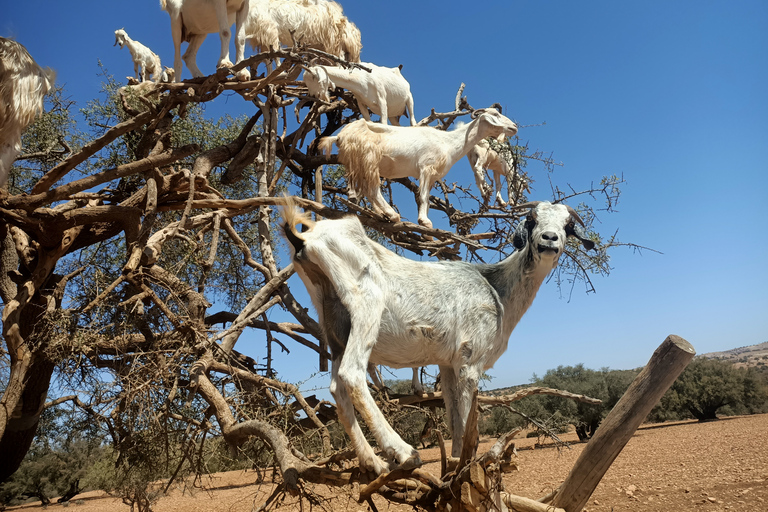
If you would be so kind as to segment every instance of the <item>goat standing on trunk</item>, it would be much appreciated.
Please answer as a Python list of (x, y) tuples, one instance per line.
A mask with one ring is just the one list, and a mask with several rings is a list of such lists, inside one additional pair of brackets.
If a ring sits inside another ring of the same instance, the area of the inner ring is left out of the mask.
[(502, 206), (509, 204), (501, 196), (501, 175), (505, 176), (508, 189), (508, 199), (511, 204), (515, 204), (523, 191), (529, 191), (527, 180), (517, 170), (511, 148), (505, 135), (502, 134), (496, 138), (484, 138), (468, 152), (467, 157), (474, 172), (477, 185), (486, 204), (489, 202), (493, 188), (485, 182), (485, 170), (489, 169), (493, 172), (496, 189), (495, 199)]
[(116, 40), (113, 46), (119, 45), (121, 49), (126, 45), (129, 49), (134, 65), (135, 78), (145, 82), (151, 75), (156, 82), (165, 81), (164, 77), (163, 70), (159, 56), (153, 52), (147, 47), (141, 43), (130, 38), (124, 29), (120, 29), (115, 31)]
[(482, 139), (489, 136), (496, 137), (500, 135), (513, 136), (517, 133), (517, 125), (494, 108), (474, 110), (471, 123), (461, 125), (451, 131), (444, 131), (428, 126), (399, 127), (359, 120), (346, 125), (337, 136), (321, 138), (317, 146), (328, 154), (334, 142), (339, 148), (338, 161), (345, 166), (350, 190), (367, 197), (375, 209), (384, 213), (393, 222), (400, 221), (400, 216), (385, 200), (381, 192), (380, 177), (391, 179), (411, 177), (419, 179), (418, 223), (431, 229), (432, 223), (427, 216), (430, 192), (436, 181), (443, 178), (454, 164), (465, 155)]
[(0, 191), (5, 189), (11, 167), (21, 149), (21, 138), (24, 131), (43, 110), (44, 97), (53, 86), (56, 73), (49, 68), (42, 68), (37, 64), (23, 45), (11, 39), (0, 37)]
[[(314, 223), (290, 204), (284, 211), (284, 233), (290, 244), (295, 268), (307, 288), (318, 314), (323, 333), (332, 353), (331, 392), (337, 404), (339, 418), (349, 435), (362, 469), (382, 473), (395, 466), (413, 468), (422, 464), (418, 452), (399, 437), (375, 404), (366, 384), (366, 372), (369, 362), (399, 368), (438, 364), (448, 426), (452, 433), (452, 455), (459, 456), (473, 393), (483, 372), (491, 367), (506, 350), (510, 334), (532, 302), (537, 291), (564, 251), (567, 236), (575, 236), (588, 249), (595, 247), (581, 227), (583, 223), (574, 210), (566, 205), (537, 202), (520, 206), (532, 208), (526, 219), (519, 222), (514, 234), (515, 253), (499, 263), (478, 265), (464, 262), (423, 262), (406, 259), (370, 240), (356, 216)], [(366, 441), (355, 415), (355, 408), (367, 424), (390, 465), (383, 462)], [(310, 227), (302, 234), (296, 229), (300, 223)]]
[[(170, 16), (175, 55), (174, 60), (174, 80), (182, 81), (182, 57), (180, 51), (181, 43), (185, 41), (189, 43), (183, 59), (194, 78), (205, 76), (196, 65), (196, 55), (199, 48), (209, 33), (219, 32), (221, 44), (221, 52), (216, 68), (228, 68), (234, 66), (229, 57), (229, 46), (232, 34), (231, 27), (234, 22), (236, 26), (235, 36), (236, 64), (243, 60), (245, 44), (245, 25), (249, 11), (249, 0), (160, 0), (161, 9), (166, 11)], [(250, 78), (250, 73), (246, 68), (237, 73), (238, 80), (245, 81)]]
[(326, 102), (330, 102), (329, 90), (339, 87), (349, 90), (355, 97), (361, 114), (365, 120), (371, 121), (368, 109), (381, 117), (380, 122), (386, 124), (389, 119), (393, 125), (399, 126), (399, 115), (409, 115), (411, 127), (416, 124), (414, 117), (414, 104), (409, 84), (401, 74), (401, 67), (392, 68), (379, 66), (371, 63), (360, 63), (371, 71), (353, 67), (348, 69), (336, 66), (312, 65), (305, 68), (304, 80), (311, 95)]

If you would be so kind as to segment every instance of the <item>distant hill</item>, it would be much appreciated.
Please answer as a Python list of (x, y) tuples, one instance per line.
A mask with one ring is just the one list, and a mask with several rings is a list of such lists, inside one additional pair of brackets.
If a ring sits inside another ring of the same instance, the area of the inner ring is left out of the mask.
[(703, 354), (699, 357), (703, 357), (727, 361), (732, 363), (738, 367), (761, 367), (760, 370), (765, 370), (768, 366), (768, 341), (760, 344), (737, 348), (720, 352), (714, 352)]

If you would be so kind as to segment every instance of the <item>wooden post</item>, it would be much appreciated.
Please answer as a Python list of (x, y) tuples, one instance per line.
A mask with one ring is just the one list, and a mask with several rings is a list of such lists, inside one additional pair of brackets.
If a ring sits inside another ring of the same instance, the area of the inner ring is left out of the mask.
[(695, 351), (691, 344), (679, 336), (669, 335), (654, 353), (646, 366), (636, 378), (616, 405), (601, 424), (583, 451), (566, 479), (555, 494), (551, 504), (568, 512), (581, 512), (600, 481), (610, 466), (645, 418), (695, 355)]

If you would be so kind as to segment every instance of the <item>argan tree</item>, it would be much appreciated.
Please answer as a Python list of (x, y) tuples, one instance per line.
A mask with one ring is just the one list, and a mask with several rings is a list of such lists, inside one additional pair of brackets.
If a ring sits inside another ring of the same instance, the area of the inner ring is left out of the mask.
[(667, 408), (692, 417), (701, 421), (716, 420), (718, 412), (727, 407), (732, 411), (743, 413), (760, 412), (764, 410), (768, 399), (768, 393), (759, 376), (753, 369), (736, 367), (732, 363), (715, 359), (697, 358), (688, 366), (662, 400), (661, 405)]
[[(350, 202), (343, 174), (334, 156), (317, 155), (314, 142), (360, 116), (355, 100), (339, 89), (330, 104), (310, 98), (298, 75), (311, 58), (336, 59), (311, 49), (262, 53), (218, 74), (175, 84), (144, 83), (124, 88), (107, 79), (106, 96), (84, 108), (88, 129), (77, 133), (64, 104), (39, 122), (28, 137), (7, 191), (0, 191), (0, 229), (3, 360), (0, 406), (0, 482), (16, 470), (35, 437), (42, 410), (68, 402), (103, 429), (122, 468), (151, 467), (169, 477), (204, 468), (202, 455), (216, 435), (236, 454), (255, 440), (276, 462), (287, 489), (296, 491), (303, 482), (350, 483), (355, 473), (337, 468), (330, 455), (343, 446), (334, 446), (327, 425), (334, 415), (333, 405), (303, 396), (295, 386), (278, 380), (271, 358), (260, 364), (237, 350), (244, 332), (257, 333), (268, 347), (314, 351), (321, 370), (328, 370), (328, 354), (315, 318), (286, 283), (294, 268), (281, 260), (275, 207), (283, 203), (282, 194), (294, 195), (299, 206), (328, 219), (354, 212), (373, 236), (399, 251), (450, 259), (487, 260), (512, 251), (512, 232), (524, 211), (511, 204), (504, 208), (484, 203), (478, 191), (464, 182), (438, 182), (429, 201), (433, 218), (443, 217), (446, 229), (428, 229), (409, 222), (393, 224), (363, 205)], [(618, 197), (620, 179), (613, 176), (586, 190), (551, 188), (546, 192), (530, 185), (535, 198), (570, 202), (590, 227), (598, 207), (610, 211)], [(590, 275), (609, 273), (607, 250), (620, 243), (590, 230), (598, 249), (591, 255), (570, 244), (556, 275), (560, 284), (582, 282), (591, 289)], [(211, 121), (203, 118), (199, 105), (214, 101), (224, 92), (239, 94), (242, 117)], [(443, 129), (474, 110), (460, 90), (455, 103), (419, 122)], [(247, 82), (235, 82), (232, 75), (245, 65), (257, 69), (278, 56), (283, 62), (273, 71)], [(552, 162), (513, 139), (517, 167), (539, 160), (546, 169)], [(417, 187), (409, 180), (383, 184), (387, 196), (411, 195)], [(269, 321), (265, 313), (279, 307), (290, 321)]]

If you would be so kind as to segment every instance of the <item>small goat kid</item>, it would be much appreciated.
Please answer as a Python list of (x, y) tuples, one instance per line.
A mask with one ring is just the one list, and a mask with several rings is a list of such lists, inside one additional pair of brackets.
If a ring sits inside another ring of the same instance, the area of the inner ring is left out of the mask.
[(496, 139), (488, 138), (483, 139), (468, 152), (467, 156), (475, 175), (476, 182), (483, 198), (486, 203), (490, 200), (492, 189), (485, 181), (485, 170), (489, 169), (493, 172), (496, 191), (495, 200), (502, 206), (506, 206), (507, 202), (501, 196), (501, 175), (505, 176), (507, 182), (509, 203), (515, 204), (523, 191), (528, 189), (528, 184), (525, 178), (520, 175), (515, 167), (512, 153), (505, 135), (501, 134)]
[[(366, 370), (370, 362), (398, 368), (439, 364), (447, 422), (453, 437), (452, 455), (459, 456), (473, 393), (483, 372), (491, 367), (506, 350), (510, 334), (530, 305), (544, 279), (556, 265), (565, 248), (567, 235), (577, 237), (588, 250), (594, 247), (581, 227), (583, 223), (574, 210), (565, 205), (540, 202), (520, 206), (532, 208), (527, 218), (518, 224), (513, 239), (516, 251), (500, 263), (479, 265), (462, 262), (423, 262), (410, 260), (396, 254), (369, 239), (356, 216), (313, 223), (306, 214), (302, 215), (290, 204), (284, 211), (284, 232), (291, 246), (294, 265), (306, 287), (317, 310), (325, 338), (332, 351), (331, 392), (336, 400), (339, 416), (358, 455), (361, 469), (381, 473), (396, 465), (410, 469), (421, 464), (418, 452), (400, 438), (377, 407), (366, 385)], [(390, 466), (377, 457), (365, 438), (355, 416), (355, 408), (368, 425)], [(311, 228), (302, 234), (296, 229), (300, 223)]]
[(24, 131), (43, 110), (44, 97), (53, 86), (56, 73), (49, 68), (42, 68), (34, 60), (24, 46), (13, 40), (0, 37), (0, 190), (5, 189), (12, 164), (21, 150), (21, 138)]
[(429, 126), (414, 126), (410, 127), (390, 126), (359, 120), (345, 126), (337, 136), (322, 138), (317, 146), (329, 154), (333, 142), (339, 147), (338, 160), (345, 166), (350, 190), (367, 197), (376, 209), (382, 212), (394, 222), (400, 221), (400, 215), (385, 201), (381, 192), (379, 177), (390, 179), (413, 177), (419, 179), (418, 224), (431, 228), (432, 224), (427, 215), (430, 192), (435, 182), (445, 176), (453, 165), (485, 137), (514, 136), (517, 132), (517, 125), (493, 108), (475, 110), (472, 114), (472, 122), (461, 125), (451, 131), (439, 130)]
[[(196, 53), (208, 34), (218, 32), (221, 40), (221, 52), (216, 68), (227, 68), (233, 65), (229, 58), (229, 45), (231, 38), (231, 27), (234, 22), (236, 26), (235, 37), (236, 63), (243, 61), (245, 44), (245, 23), (248, 16), (250, 0), (160, 0), (161, 9), (169, 13), (175, 52), (174, 59), (174, 79), (180, 82), (182, 75), (182, 57), (180, 51), (181, 43), (185, 41), (189, 43), (183, 59), (194, 78), (204, 76), (196, 64)], [(238, 80), (244, 81), (250, 79), (250, 73), (246, 68), (237, 73)]]
[(340, 87), (348, 90), (354, 95), (362, 115), (367, 121), (371, 121), (368, 109), (381, 117), (381, 123), (387, 124), (387, 118), (395, 125), (399, 125), (399, 116), (405, 114), (409, 115), (411, 127), (415, 125), (413, 101), (409, 84), (402, 75), (400, 67), (393, 68), (383, 67), (370, 63), (359, 63), (372, 70), (370, 72), (354, 67), (347, 69), (335, 66), (313, 65), (305, 68), (304, 80), (311, 95), (326, 102), (331, 101), (328, 91)]
[(142, 82), (147, 81), (151, 74), (156, 82), (165, 81), (162, 77), (165, 76), (163, 70), (159, 56), (153, 52), (147, 47), (141, 43), (130, 38), (124, 29), (115, 30), (115, 42), (113, 46), (119, 45), (121, 49), (126, 45), (129, 49), (134, 65), (135, 78), (140, 79)]

